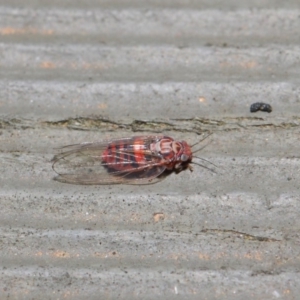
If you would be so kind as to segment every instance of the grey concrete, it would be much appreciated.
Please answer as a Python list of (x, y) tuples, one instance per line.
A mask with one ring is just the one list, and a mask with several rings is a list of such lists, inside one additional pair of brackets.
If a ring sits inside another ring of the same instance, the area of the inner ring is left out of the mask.
[[(300, 87), (300, 5), (298, 1), (137, 1), (39, 1), (1, 0), (0, 5), (0, 216), (0, 299), (176, 299), (243, 299), (298, 299), (300, 292), (300, 194), (299, 185)], [(161, 132), (195, 144), (207, 132), (214, 133), (202, 144), (207, 145), (198, 155), (216, 164), (215, 173), (195, 165), (193, 170), (171, 175), (160, 183), (144, 186), (83, 186), (63, 184), (55, 181), (50, 162), (58, 147), (70, 144), (120, 137)], [(272, 105), (273, 113), (250, 113), (250, 105), (255, 102), (265, 102)]]

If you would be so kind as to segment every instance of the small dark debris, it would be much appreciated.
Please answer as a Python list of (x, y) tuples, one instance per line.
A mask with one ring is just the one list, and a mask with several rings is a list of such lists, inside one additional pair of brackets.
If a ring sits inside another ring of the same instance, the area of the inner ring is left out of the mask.
[(272, 108), (271, 105), (265, 103), (259, 102), (255, 102), (257, 103), (253, 103), (250, 107), (250, 112), (252, 113), (256, 112), (260, 110), (261, 111), (268, 112), (268, 113), (272, 112)]

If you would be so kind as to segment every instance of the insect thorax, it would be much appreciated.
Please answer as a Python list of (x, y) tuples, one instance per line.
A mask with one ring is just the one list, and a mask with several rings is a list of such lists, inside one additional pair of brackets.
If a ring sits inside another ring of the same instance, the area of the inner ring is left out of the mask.
[(156, 142), (150, 145), (151, 151), (152, 151), (162, 157), (165, 161), (170, 162), (176, 161), (183, 151), (183, 147), (181, 142), (175, 141), (171, 138), (167, 137), (163, 137), (163, 138)]

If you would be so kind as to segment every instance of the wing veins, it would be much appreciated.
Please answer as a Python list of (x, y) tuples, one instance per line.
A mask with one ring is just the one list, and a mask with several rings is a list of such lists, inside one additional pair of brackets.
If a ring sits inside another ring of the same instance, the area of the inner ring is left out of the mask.
[[(147, 146), (143, 147), (140, 156), (146, 156), (148, 160), (137, 162), (136, 157), (135, 150), (126, 148), (121, 144), (128, 142), (131, 138), (119, 140), (94, 143), (88, 143), (71, 145), (60, 148), (61, 152), (54, 156), (52, 160), (53, 162), (52, 169), (59, 175), (56, 179), (67, 183), (82, 184), (96, 184), (119, 183), (149, 183), (157, 181), (157, 177), (163, 173), (166, 168), (164, 165), (164, 161), (161, 156), (149, 150)], [(107, 149), (108, 145), (114, 142), (122, 147), (116, 149), (110, 154), (104, 156), (111, 158), (118, 158), (118, 162), (106, 163), (103, 156), (103, 151)], [(105, 168), (121, 163), (127, 166), (126, 170), (108, 170)], [(128, 169), (128, 165), (134, 162), (138, 164), (137, 168)], [(157, 135), (152, 137), (143, 137), (143, 141), (147, 141), (156, 139)], [(101, 168), (98, 170), (99, 164), (101, 164)], [(136, 179), (134, 173), (138, 173)], [(142, 141), (139, 145), (144, 146)]]

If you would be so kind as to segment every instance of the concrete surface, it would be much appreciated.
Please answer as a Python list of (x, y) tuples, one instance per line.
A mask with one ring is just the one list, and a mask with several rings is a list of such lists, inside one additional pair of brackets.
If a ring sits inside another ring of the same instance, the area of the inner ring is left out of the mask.
[[(1, 254), (0, 299), (298, 299), (300, 292), (300, 193), (299, 189), (300, 95), (300, 1), (134, 1), (40, 1), (0, 0), (0, 244)], [(54, 174), (50, 161), (58, 147), (70, 144), (143, 134), (162, 132), (193, 144), (208, 132), (214, 132), (203, 144), (207, 145), (198, 155), (218, 165), (216, 174), (195, 165), (194, 172), (174, 174), (157, 184), (145, 186), (75, 186), (52, 181)], [(251, 114), (249, 108), (254, 101), (272, 104), (273, 112)]]

